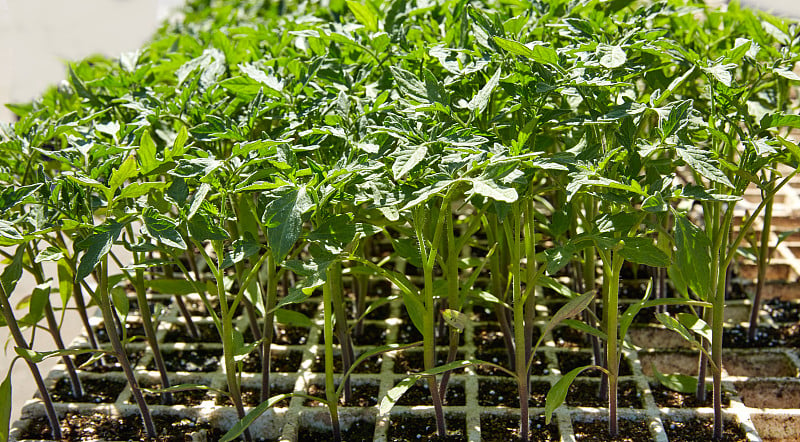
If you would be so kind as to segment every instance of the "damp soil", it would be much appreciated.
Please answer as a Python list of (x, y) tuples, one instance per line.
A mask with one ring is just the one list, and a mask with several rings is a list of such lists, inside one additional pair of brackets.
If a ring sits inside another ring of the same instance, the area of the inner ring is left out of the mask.
[[(79, 398), (74, 397), (73, 394), (70, 380), (67, 378), (59, 378), (49, 391), (51, 399), (55, 402), (66, 402), (89, 403), (114, 403), (127, 384), (124, 380), (116, 379), (100, 378), (88, 379), (81, 377), (81, 384), (83, 391), (83, 396)], [(39, 397), (38, 391), (34, 396)]]
[[(375, 374), (380, 373), (382, 361), (383, 361), (382, 356), (377, 355), (368, 358), (361, 362), (354, 369), (353, 373), (366, 374)], [(315, 355), (314, 363), (311, 369), (312, 372), (321, 373), (325, 372), (324, 350)], [(335, 353), (333, 363), (335, 373), (343, 373), (343, 363), (340, 354)], [(360, 352), (355, 352), (356, 360), (359, 356)]]
[(558, 327), (552, 331), (552, 337), (556, 346), (562, 348), (577, 348), (586, 347), (588, 344), (588, 340), (586, 334), (570, 327)]
[[(475, 358), (479, 360), (499, 365), (506, 368), (510, 368), (509, 360), (507, 351), (504, 349), (493, 349), (475, 352)], [(541, 352), (534, 355), (531, 367), (531, 375), (538, 376), (548, 375), (550, 372), (545, 358)], [(509, 376), (508, 373), (494, 367), (486, 365), (478, 365), (473, 368), (478, 375), (487, 376)]]
[[(709, 441), (713, 440), (713, 420), (710, 418), (698, 418), (696, 417), (683, 422), (675, 420), (663, 419), (664, 426), (670, 442), (684, 442)], [(743, 429), (732, 421), (726, 420), (723, 426), (723, 435), (722, 442), (745, 442), (748, 440)]]
[(480, 305), (473, 305), (472, 310), (471, 319), (473, 322), (477, 322), (496, 321), (497, 317), (492, 308), (486, 306)]
[(785, 344), (783, 337), (779, 329), (761, 326), (757, 328), (755, 339), (751, 341), (748, 338), (749, 327), (738, 324), (733, 327), (725, 329), (723, 335), (723, 348), (769, 348), (781, 346)]
[(768, 313), (772, 320), (778, 323), (793, 323), (800, 322), (800, 303), (787, 301), (783, 301), (779, 299), (771, 299), (763, 304), (763, 310)]
[[(341, 406), (350, 407), (371, 407), (377, 405), (378, 401), (379, 387), (377, 384), (366, 383), (364, 384), (355, 384), (351, 385), (352, 391), (352, 396), (349, 401), (344, 402), (344, 394), (341, 395), (339, 402)], [(307, 394), (321, 398), (325, 398), (325, 390), (324, 386), (317, 384), (311, 384), (307, 390)], [(325, 406), (325, 404), (317, 400), (307, 399), (304, 402), (304, 406)]]
[[(394, 373), (400, 374), (415, 373), (423, 370), (424, 364), (424, 355), (422, 351), (404, 351), (396, 354), (394, 366)], [(440, 366), (446, 363), (448, 355), (448, 351), (440, 350), (436, 354), (436, 366)], [(455, 360), (464, 360), (464, 353), (458, 351)], [(453, 374), (462, 374), (465, 372), (464, 368), (460, 368), (452, 371)]]
[[(570, 406), (593, 407), (601, 408), (608, 407), (608, 397), (598, 398), (599, 382), (581, 381), (575, 381), (570, 386), (566, 399), (566, 403)], [(636, 387), (635, 382), (619, 382), (617, 398), (619, 408), (642, 408), (642, 398)]]
[[(272, 343), (280, 345), (303, 345), (307, 343), (309, 334), (309, 329), (306, 327), (278, 324), (274, 327)], [(248, 326), (243, 335), (245, 342), (254, 342), (253, 334), (249, 326)], [(263, 323), (258, 326), (263, 328)]]
[[(176, 350), (168, 352), (163, 352), (164, 364), (168, 372), (213, 372), (217, 370), (222, 353), (222, 349), (199, 349), (195, 350)], [(149, 370), (156, 370), (155, 362), (151, 361), (146, 368)]]
[[(286, 351), (272, 351), (270, 355), (270, 372), (298, 372), (302, 361), (302, 352), (295, 350), (288, 350)], [(261, 359), (257, 352), (252, 352), (243, 360), (243, 371), (250, 373), (260, 373), (262, 369)]]
[[(427, 381), (421, 380), (412, 386), (397, 400), (396, 404), (408, 406), (427, 405), (432, 405), (432, 400), (429, 387)], [(444, 406), (462, 406), (466, 405), (466, 398), (464, 384), (456, 383), (451, 380), (448, 384), (446, 395), (444, 402)]]
[[(75, 362), (79, 369), (85, 371), (95, 373), (102, 373), (122, 371), (122, 367), (117, 361), (115, 357), (107, 355), (102, 357), (98, 360), (91, 364), (86, 366), (81, 366), (85, 363), (90, 360), (93, 354), (91, 353), (84, 353), (82, 354), (75, 355)], [(131, 365), (135, 367), (144, 354), (143, 351), (136, 351), (128, 354), (128, 359)]]
[[(190, 390), (178, 391), (172, 393), (174, 405), (193, 406), (198, 406), (204, 401), (209, 399), (208, 391), (201, 389), (194, 389)], [(162, 393), (144, 393), (145, 400), (148, 405), (162, 405)], [(161, 389), (161, 383), (156, 383), (140, 382), (141, 386), (153, 390)], [(135, 405), (135, 400), (131, 397), (128, 402)], [(176, 382), (172, 385), (178, 385), (180, 382)]]
[[(139, 441), (146, 440), (146, 435), (142, 422), (138, 415), (132, 415), (123, 417), (106, 415), (98, 412), (81, 414), (68, 411), (60, 421), (60, 426), (63, 438), (62, 442), (97, 440)], [(209, 431), (210, 424), (197, 421), (193, 419), (181, 416), (164, 415), (153, 415), (154, 423), (159, 434), (157, 441), (162, 442), (184, 442), (192, 433)], [(40, 416), (30, 420), (26, 429), (22, 432), (21, 439), (52, 440), (52, 432), (46, 417)]]
[[(376, 347), (382, 345), (386, 341), (386, 337), (388, 333), (388, 329), (387, 328), (372, 324), (365, 324), (362, 334), (357, 336), (351, 332), (350, 337), (354, 346), (367, 346)], [(320, 333), (318, 340), (319, 344), (324, 344), (324, 333)], [(335, 345), (339, 345), (338, 337), (334, 332), (333, 341)]]
[(642, 442), (649, 441), (653, 439), (649, 429), (647, 421), (643, 420), (634, 421), (623, 419), (619, 419), (619, 436), (613, 438), (608, 435), (608, 420), (598, 420), (590, 422), (573, 421), (573, 427), (576, 441), (587, 442)]
[[(519, 408), (519, 395), (517, 382), (507, 380), (479, 379), (478, 396), (478, 401), (480, 406), (491, 406), (489, 407), (501, 406)], [(529, 407), (544, 407), (547, 394), (550, 388), (550, 383), (541, 381), (536, 381), (531, 383), (529, 402)]]
[(466, 422), (464, 416), (446, 416), (447, 435), (438, 437), (435, 416), (426, 416), (400, 415), (392, 418), (388, 431), (388, 441), (393, 442), (421, 441), (438, 442), (458, 442), (467, 441)]
[[(241, 394), (243, 405), (249, 407), (254, 407), (261, 404), (261, 388), (257, 387), (241, 386)], [(293, 386), (273, 385), (270, 386), (270, 397), (281, 394), (293, 393)], [(233, 407), (234, 405), (231, 399), (226, 395), (220, 395), (217, 396), (215, 403), (219, 406), (224, 406)], [(286, 398), (273, 405), (274, 408), (285, 408), (289, 407), (291, 398)]]
[[(576, 368), (594, 364), (593, 363), (593, 359), (591, 354), (587, 352), (560, 352), (558, 355), (559, 368), (562, 374), (565, 374)], [(619, 376), (628, 376), (632, 375), (631, 368), (625, 359), (622, 359), (619, 367)], [(584, 377), (599, 377), (602, 373), (599, 369), (591, 368), (582, 372), (579, 376)]]
[[(375, 426), (374, 422), (369, 421), (357, 420), (351, 424), (349, 428), (342, 431), (342, 440), (356, 442), (369, 442), (373, 441), (374, 437)], [(298, 441), (333, 442), (334, 440), (331, 428), (322, 429), (305, 426), (299, 428)]]
[[(706, 394), (705, 402), (700, 403), (697, 399), (695, 393), (683, 393), (671, 390), (660, 384), (654, 383), (650, 383), (650, 389), (657, 406), (661, 408), (667, 407), (674, 408), (683, 408), (713, 407), (713, 397), (710, 391)], [(730, 407), (730, 393), (727, 391), (723, 391), (722, 398), (722, 403), (723, 407)]]
[(187, 342), (194, 343), (199, 342), (216, 343), (221, 342), (220, 335), (215, 325), (211, 323), (205, 323), (194, 321), (199, 334), (197, 338), (192, 337), (186, 325), (182, 324), (174, 324), (167, 332), (164, 339), (164, 342), (172, 343), (179, 342)]
[[(405, 320), (399, 325), (397, 339), (397, 343), (404, 344), (408, 344), (421, 341), (423, 340), (422, 334), (419, 331), (410, 320)], [(449, 345), (449, 331), (436, 336), (436, 345)], [(459, 346), (464, 346), (464, 333), (459, 333)], [(437, 329), (439, 328), (437, 323)]]
[[(134, 336), (141, 337), (145, 337), (145, 332), (143, 324), (140, 322), (126, 322), (126, 338), (129, 339)], [(95, 327), (95, 336), (100, 343), (106, 343), (110, 342), (104, 322)], [(120, 340), (124, 339), (121, 333), (119, 335)]]
[[(500, 416), (488, 414), (483, 414), (480, 419), (481, 431), (481, 442), (517, 442), (522, 440), (520, 437), (520, 417)], [(557, 425), (552, 421), (550, 425), (546, 425), (544, 418), (536, 418), (531, 421), (528, 441), (533, 442), (557, 442), (561, 440)]]

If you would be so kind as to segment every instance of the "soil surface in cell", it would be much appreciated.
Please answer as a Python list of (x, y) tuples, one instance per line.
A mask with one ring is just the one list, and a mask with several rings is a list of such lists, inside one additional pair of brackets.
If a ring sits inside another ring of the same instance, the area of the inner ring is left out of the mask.
[[(479, 380), (478, 398), (479, 405), (484, 406), (502, 406), (519, 408), (519, 395), (518, 386), (516, 382), (505, 380), (482, 380)], [(540, 381), (538, 382), (532, 382), (529, 400), (529, 407), (544, 407), (547, 393), (550, 388), (550, 383)]]
[(220, 342), (221, 339), (218, 331), (214, 324), (195, 322), (199, 337), (195, 338), (192, 337), (186, 325), (182, 324), (174, 324), (166, 334), (163, 342)]
[[(251, 407), (257, 406), (262, 403), (260, 395), (262, 388), (244, 386), (241, 389), (241, 394), (243, 405)], [(271, 397), (281, 394), (293, 393), (293, 387), (289, 386), (275, 385), (271, 385), (269, 393), (270, 397)], [(216, 405), (232, 407), (234, 406), (233, 401), (226, 395), (218, 395), (216, 401)], [(273, 405), (273, 407), (282, 408), (289, 408), (290, 398), (286, 398)]]
[(773, 321), (780, 323), (794, 323), (800, 321), (800, 303), (795, 302), (783, 301), (779, 299), (772, 299), (763, 304), (763, 310), (771, 317)]
[(554, 329), (552, 333), (553, 341), (557, 347), (566, 348), (576, 348), (585, 347), (589, 345), (586, 335), (582, 332), (569, 327), (559, 327)]
[[(508, 352), (504, 349), (491, 349), (484, 351), (475, 351), (475, 359), (496, 364), (509, 369)], [(548, 375), (550, 372), (545, 357), (541, 352), (534, 355), (531, 367), (531, 375), (538, 376)], [(509, 376), (507, 373), (497, 368), (487, 365), (478, 365), (473, 368), (478, 375), (487, 376)]]
[[(145, 336), (145, 333), (143, 325), (141, 322), (126, 322), (126, 334), (128, 339), (134, 336)], [(100, 323), (95, 328), (95, 335), (98, 341), (102, 343), (106, 343), (110, 342), (106, 328), (104, 323)], [(120, 340), (123, 340), (123, 336), (120, 332), (118, 335)]]
[[(196, 350), (177, 350), (169, 352), (163, 352), (164, 364), (168, 372), (212, 372), (217, 370), (222, 353), (222, 349), (198, 349)], [(156, 370), (155, 362), (151, 361), (148, 365), (148, 370)]]
[[(424, 370), (424, 353), (421, 351), (405, 351), (398, 353), (395, 357), (394, 372), (399, 374), (414, 373), (419, 372)], [(448, 352), (440, 350), (436, 354), (436, 366), (444, 365), (447, 362)], [(465, 355), (461, 352), (457, 352), (455, 360), (463, 360)], [(455, 374), (460, 374), (464, 373), (464, 369), (462, 368), (451, 371)]]
[[(399, 325), (397, 339), (397, 343), (403, 344), (407, 344), (422, 341), (423, 339), (422, 335), (409, 319), (403, 321), (403, 323)], [(439, 334), (436, 338), (436, 344), (442, 346), (449, 346), (449, 332)], [(459, 346), (464, 346), (464, 333), (459, 333)]]
[[(174, 405), (195, 406), (199, 405), (205, 400), (209, 400), (208, 392), (207, 390), (199, 389), (192, 389), (190, 390), (178, 391), (172, 393)], [(162, 403), (162, 393), (149, 393), (145, 392), (144, 395), (147, 404), (152, 405), (169, 405)], [(142, 387), (153, 390), (160, 389), (161, 387), (161, 383), (149, 383), (141, 382)], [(128, 401), (130, 403), (135, 404), (135, 400), (132, 396)], [(177, 381), (175, 385), (180, 384)]]
[[(432, 405), (432, 400), (429, 387), (427, 381), (419, 381), (408, 389), (396, 402), (399, 405), (411, 406), (422, 405)], [(466, 397), (463, 384), (456, 383), (451, 380), (448, 384), (446, 395), (444, 402), (444, 406), (462, 406), (466, 405)]]
[(437, 435), (437, 428), (434, 416), (424, 416), (402, 415), (393, 417), (388, 430), (388, 440), (392, 442), (422, 441), (439, 442), (456, 442), (467, 441), (466, 422), (464, 416), (445, 416), (447, 434), (444, 436)]
[(588, 422), (573, 421), (573, 427), (576, 441), (584, 442), (643, 442), (652, 440), (652, 435), (649, 430), (647, 420), (632, 421), (623, 419), (619, 419), (619, 435), (613, 438), (608, 435), (608, 420), (600, 420)]
[[(385, 327), (378, 326), (373, 324), (364, 324), (363, 333), (357, 336), (351, 332), (351, 340), (354, 346), (370, 346), (377, 347), (381, 345), (385, 342), (388, 331)], [(319, 344), (324, 344), (324, 333), (319, 333)], [(334, 332), (333, 341), (335, 345), (339, 345), (339, 341), (338, 337)]]
[(776, 347), (784, 345), (783, 337), (781, 335), (780, 330), (769, 327), (758, 327), (756, 331), (755, 339), (751, 341), (748, 337), (748, 327), (739, 325), (729, 328), (725, 328), (723, 336), (723, 348), (765, 348)]
[[(281, 324), (277, 324), (274, 328), (272, 341), (274, 344), (285, 345), (304, 345), (308, 341), (309, 329), (305, 327)], [(243, 335), (245, 342), (251, 342), (255, 341), (251, 328), (248, 326)], [(264, 325), (261, 322), (259, 332)]]
[[(382, 360), (383, 360), (381, 356), (376, 355), (368, 358), (361, 362), (354, 369), (353, 373), (370, 374), (375, 374), (380, 373)], [(312, 372), (324, 373), (325, 369), (324, 350), (315, 355), (315, 359), (311, 369)], [(336, 373), (343, 373), (343, 362), (340, 354), (335, 353), (333, 361), (334, 371)], [(361, 352), (356, 351), (355, 355), (356, 360)]]
[[(346, 441), (361, 442), (373, 442), (375, 426), (374, 422), (370, 422), (359, 420), (352, 423), (348, 429), (342, 431), (342, 440)], [(322, 429), (304, 426), (299, 429), (298, 441), (330, 442), (334, 441), (334, 437), (330, 428)]]
[[(565, 374), (576, 368), (591, 365), (593, 364), (593, 359), (591, 354), (587, 352), (562, 352), (558, 354), (559, 367), (562, 374)], [(624, 359), (620, 361), (619, 370), (619, 376), (629, 376), (633, 374), (628, 363)], [(599, 377), (603, 373), (595, 367), (582, 372), (579, 376), (592, 377)]]
[[(62, 441), (111, 440), (121, 440), (140, 441), (146, 439), (146, 433), (138, 415), (133, 415), (122, 417), (105, 415), (100, 413), (84, 414), (69, 412), (60, 421), (60, 426), (63, 437)], [(199, 423), (192, 419), (183, 417), (166, 415), (153, 415), (154, 424), (159, 434), (157, 440), (161, 442), (183, 442), (195, 432), (208, 432), (210, 425), (206, 423)], [(52, 433), (46, 417), (40, 416), (30, 420), (28, 427), (22, 434), (22, 439), (52, 440)]]
[[(300, 367), (302, 360), (302, 351), (272, 351), (270, 355), (270, 372), (296, 372)], [(243, 360), (243, 371), (251, 373), (260, 373), (262, 369), (261, 359), (258, 352), (252, 352)]]
[(498, 325), (492, 324), (487, 324), (485, 325), (479, 325), (474, 327), (473, 342), (474, 344), (479, 351), (486, 351), (492, 349), (505, 349), (504, 336)]
[[(713, 397), (711, 391), (706, 394), (705, 401), (700, 404), (697, 400), (695, 393), (683, 393), (671, 390), (658, 383), (650, 383), (651, 392), (658, 407), (662, 407), (681, 408), (686, 407), (690, 408), (701, 407), (713, 407)], [(722, 398), (723, 407), (730, 407), (730, 393), (727, 391), (723, 391)]]
[[(566, 400), (567, 405), (573, 406), (592, 407), (608, 407), (608, 396), (598, 397), (599, 386), (599, 382), (575, 381), (569, 388)], [(642, 404), (641, 397), (636, 387), (635, 382), (620, 382), (618, 385), (617, 403), (619, 408), (641, 408)]]
[[(520, 434), (520, 421), (519, 417), (499, 416), (487, 414), (481, 416), (481, 442), (516, 442), (521, 441)], [(541, 418), (532, 419), (530, 426), (529, 437), (529, 442), (556, 442), (561, 441), (557, 426), (554, 421), (549, 425), (545, 425), (545, 420)]]
[[(51, 398), (54, 402), (70, 402), (93, 403), (97, 404), (102, 403), (114, 403), (126, 385), (126, 381), (115, 379), (97, 378), (91, 379), (81, 378), (81, 383), (83, 396), (79, 398), (74, 398), (71, 385), (69, 378), (60, 378), (56, 382), (52, 389), (49, 390)], [(39, 397), (38, 391), (34, 396)]]
[[(81, 366), (90, 360), (93, 354), (91, 353), (84, 353), (82, 354), (75, 355), (75, 362), (79, 369), (89, 372), (96, 373), (105, 373), (114, 371), (122, 371), (122, 367), (113, 356), (104, 356), (91, 364), (86, 366)], [(131, 366), (135, 366), (143, 355), (143, 351), (137, 351), (132, 353), (128, 354), (128, 359)]]
[[(713, 420), (710, 418), (693, 418), (685, 422), (675, 421), (667, 419), (663, 420), (664, 426), (670, 442), (686, 442), (709, 441), (713, 440)], [(722, 442), (747, 442), (746, 434), (740, 426), (729, 420), (726, 420), (723, 426), (723, 435)]]
[[(340, 406), (353, 407), (369, 407), (377, 405), (378, 400), (379, 386), (376, 384), (364, 383), (366, 384), (351, 384), (352, 395), (349, 401), (345, 402), (344, 391), (339, 399)], [(321, 398), (325, 398), (325, 389), (323, 385), (313, 384), (308, 387), (307, 394)], [(317, 400), (305, 399), (304, 406), (325, 406), (325, 404)]]

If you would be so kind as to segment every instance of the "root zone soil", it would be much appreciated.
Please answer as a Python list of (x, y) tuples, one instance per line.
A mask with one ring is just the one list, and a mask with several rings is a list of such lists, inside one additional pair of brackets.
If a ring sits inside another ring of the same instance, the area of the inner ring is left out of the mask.
[[(423, 365), (419, 347), (369, 358), (353, 373), (353, 400), (339, 403), (344, 439), (354, 441), (506, 441), (519, 439), (519, 407), (516, 382), (500, 371), (475, 365), (453, 372), (444, 404), (449, 434), (442, 439), (435, 435), (435, 424), (427, 386), (420, 383), (407, 391), (388, 414), (379, 414), (378, 405), (388, 390)], [(731, 349), (725, 362), (726, 440), (737, 441), (758, 435), (767, 442), (800, 440), (800, 403), (793, 404), (800, 396), (800, 352), (779, 342), (764, 348)], [(697, 405), (693, 395), (674, 392), (658, 384), (652, 376), (651, 363), (664, 373), (696, 373), (696, 355), (690, 349), (664, 347), (650, 331), (638, 344), (650, 342), (650, 346), (626, 350), (621, 363), (619, 397), (622, 437), (614, 440), (692, 441), (705, 440), (709, 431), (710, 401)], [(210, 324), (199, 322), (203, 337), (195, 342), (188, 337), (176, 307), (169, 306), (158, 332), (172, 384), (203, 384), (212, 389), (176, 392), (174, 406), (163, 405), (159, 394), (147, 393), (163, 441), (182, 441), (187, 434), (216, 441), (237, 419), (230, 400), (219, 392), (227, 389), (220, 362), (221, 348), (212, 335)], [(546, 393), (562, 374), (575, 367), (591, 363), (591, 347), (583, 333), (560, 326), (545, 337), (545, 343), (535, 357), (531, 376), (531, 441), (587, 441), (608, 440), (606, 401), (598, 397), (599, 377), (596, 371), (585, 371), (570, 388), (564, 405), (557, 410), (549, 426), (543, 419)], [(88, 392), (80, 401), (73, 398), (62, 366), (57, 366), (48, 379), (67, 440), (142, 440), (142, 425), (121, 373), (111, 359), (81, 368), (81, 378)], [(273, 345), (271, 395), (295, 392), (324, 397), (322, 359), (321, 312), (314, 310), (313, 300), (298, 306), (317, 324), (311, 328), (283, 326)], [(258, 440), (330, 440), (329, 418), (325, 407), (317, 401), (296, 397), (282, 401), (256, 421), (252, 429)], [(490, 314), (485, 316), (483, 306), (468, 306), (470, 320), (461, 336), (457, 358), (487, 360), (509, 367), (501, 330)], [(411, 340), (403, 304), (396, 301), (365, 321), (364, 334), (354, 341), (357, 355), (380, 344)], [(34, 400), (24, 410), (25, 418), (12, 433), (17, 440), (48, 438), (49, 432), (40, 402)], [(139, 341), (128, 345), (143, 387), (153, 389), (161, 385), (148, 348)], [(244, 362), (243, 397), (246, 407), (258, 406), (261, 386), (260, 363), (254, 352)], [(797, 310), (794, 301), (768, 304), (791, 320)], [(763, 328), (775, 331), (792, 324), (767, 322)], [(249, 330), (245, 314), (236, 320), (240, 330)], [(445, 363), (446, 346), (438, 348), (439, 363)], [(782, 401), (769, 400), (769, 392), (780, 391)], [(337, 345), (335, 362), (342, 369)], [(539, 325), (543, 328), (548, 319), (542, 315)], [(731, 324), (729, 332), (740, 329)], [(659, 326), (650, 323), (648, 331)]]

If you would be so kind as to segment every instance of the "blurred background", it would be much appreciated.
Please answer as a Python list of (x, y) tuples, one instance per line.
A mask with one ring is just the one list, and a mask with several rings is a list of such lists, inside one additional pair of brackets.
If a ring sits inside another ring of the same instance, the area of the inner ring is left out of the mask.
[[(13, 114), (5, 108), (4, 103), (19, 103), (32, 100), (47, 87), (58, 83), (65, 78), (65, 63), (95, 54), (117, 57), (120, 53), (134, 51), (143, 45), (166, 18), (177, 8), (184, 4), (184, 0), (0, 0), (0, 121), (13, 122)], [(14, 403), (11, 420), (16, 420), (25, 401), (33, 397), (35, 386), (24, 363), (16, 363), (13, 372)], [(800, 0), (741, 0), (742, 5), (759, 8), (776, 14), (800, 19)], [(8, 329), (0, 329), (0, 376), (4, 377), (14, 356), (13, 345), (6, 346)], [(63, 330), (65, 342), (69, 342), (81, 332), (81, 324), (74, 312), (69, 312)], [(13, 305), (34, 287), (33, 281), (24, 279), (14, 294)], [(53, 347), (49, 336), (39, 333), (37, 348), (50, 351)], [(52, 359), (40, 365), (44, 374), (56, 361)], [(723, 5), (726, 0), (706, 0), (708, 4)], [(54, 296), (54, 305), (60, 305), (57, 292)]]

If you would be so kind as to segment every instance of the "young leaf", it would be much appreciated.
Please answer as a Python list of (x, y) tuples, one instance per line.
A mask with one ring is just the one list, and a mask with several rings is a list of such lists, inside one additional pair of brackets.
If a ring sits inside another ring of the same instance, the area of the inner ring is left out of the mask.
[(137, 174), (138, 170), (134, 156), (131, 155), (126, 158), (119, 167), (112, 174), (109, 180), (108, 186), (112, 191), (112, 192), (121, 187), (123, 183)]
[(114, 223), (95, 229), (98, 233), (93, 233), (86, 241), (87, 248), (80, 260), (75, 278), (75, 282), (79, 282), (88, 276), (93, 270), (108, 253), (122, 228), (121, 224)]
[(592, 365), (575, 368), (565, 375), (564, 375), (551, 387), (546, 396), (545, 412), (546, 424), (549, 425), (554, 411), (563, 403), (565, 399), (570, 386), (577, 376), (586, 369), (596, 367)]
[(600, 44), (597, 49), (597, 54), (599, 57), (599, 61), (601, 65), (607, 68), (612, 69), (622, 66), (628, 60), (625, 51), (620, 46), (614, 45), (615, 46)]
[(564, 320), (572, 317), (583, 311), (589, 304), (595, 296), (595, 291), (590, 291), (572, 299), (558, 310), (552, 317), (545, 327), (531, 354), (535, 353), (544, 338), (544, 335), (551, 331), (557, 325)]
[(296, 326), (303, 327), (312, 327), (313, 325), (312, 321), (308, 317), (302, 313), (291, 310), (283, 309), (279, 309), (274, 312), (275, 319), (278, 323), (283, 324)]
[(689, 342), (693, 343), (697, 343), (697, 341), (691, 333), (679, 321), (672, 317), (666, 314), (662, 313), (657, 313), (656, 318), (668, 329), (677, 333), (682, 337)]
[(670, 263), (670, 258), (654, 244), (650, 238), (640, 237), (633, 237), (624, 239), (624, 244), (619, 253), (627, 260), (638, 264), (642, 264), (654, 267), (667, 267)]
[(154, 210), (148, 208), (143, 215), (144, 227), (148, 235), (167, 246), (184, 250), (188, 247), (173, 222), (167, 218), (161, 215)]
[(703, 320), (695, 315), (686, 313), (679, 313), (676, 315), (679, 322), (687, 328), (711, 342), (712, 340), (712, 331), (710, 326)]
[(502, 48), (516, 55), (523, 56), (542, 64), (549, 64), (554, 66), (558, 66), (558, 54), (554, 49), (538, 44), (531, 44), (525, 45), (516, 41), (496, 36), (494, 38), (495, 43)]
[(9, 440), (10, 426), (10, 419), (12, 407), (12, 394), (11, 373), (11, 369), (9, 368), (7, 375), (0, 385), (0, 442), (6, 442)]
[(485, 109), (491, 97), (491, 95), (494, 89), (498, 85), (502, 69), (498, 68), (495, 73), (470, 101), (468, 107), (471, 111), (476, 111), (481, 114)]
[(145, 130), (141, 137), (138, 152), (138, 156), (142, 166), (142, 172), (146, 174), (158, 167), (159, 163), (156, 157), (156, 146), (150, 135), (149, 131)]
[(685, 215), (681, 214), (675, 216), (675, 233), (674, 233), (676, 248), (675, 256), (677, 265), (676, 270), (682, 274), (682, 279), (693, 292), (702, 300), (708, 300), (712, 289), (711, 272), (711, 242), (703, 230), (694, 225)]
[(281, 394), (272, 397), (255, 407), (242, 419), (232, 426), (232, 428), (221, 438), (220, 442), (228, 442), (234, 440), (240, 435), (259, 417), (270, 408), (272, 407), (281, 401), (292, 396), (291, 394)]
[(379, 407), (379, 415), (387, 415), (391, 410), (395, 404), (406, 391), (414, 385), (421, 378), (420, 374), (406, 378), (387, 391), (386, 395), (381, 400)]
[(733, 188), (734, 186), (725, 174), (714, 164), (710, 152), (697, 148), (686, 146), (678, 146), (676, 149), (677, 154), (694, 170), (702, 176), (707, 179), (724, 185)]
[[(663, 374), (656, 368), (655, 364), (651, 364), (651, 368), (654, 375), (660, 384), (669, 389), (678, 392), (686, 394), (696, 393), (697, 388), (697, 377), (679, 374)], [(711, 388), (711, 383), (706, 386)]]
[(130, 310), (130, 305), (126, 290), (122, 287), (113, 287), (110, 292), (111, 297), (113, 305), (118, 312), (124, 317), (127, 316)]
[(302, 230), (302, 217), (311, 207), (313, 203), (307, 192), (305, 187), (299, 187), (291, 190), (268, 206), (262, 217), (262, 221), (278, 222), (277, 226), (268, 228), (267, 235), (270, 248), (275, 262), (282, 262), (297, 241)]
[(367, 3), (348, 0), (347, 3), (348, 8), (352, 11), (356, 19), (370, 32), (376, 32), (378, 29), (378, 18), (372, 11)]

